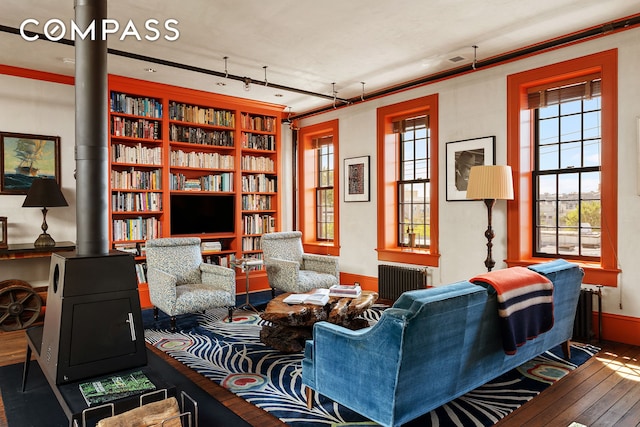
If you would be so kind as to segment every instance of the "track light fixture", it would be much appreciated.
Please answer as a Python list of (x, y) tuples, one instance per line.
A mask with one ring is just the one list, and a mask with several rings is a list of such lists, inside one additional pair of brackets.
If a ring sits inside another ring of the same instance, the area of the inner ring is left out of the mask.
[(291, 108), (289, 105), (288, 110), (287, 117), (281, 122), (284, 124), (291, 124)]
[(337, 92), (335, 88), (336, 83), (334, 81), (332, 84), (333, 103), (333, 108), (336, 109)]
[(248, 77), (244, 77), (243, 81), (244, 83), (244, 90), (246, 91), (250, 91), (251, 88), (250, 85), (252, 82), (252, 80)]
[(477, 45), (473, 45), (474, 52), (474, 56), (472, 66), (473, 70), (476, 70), (477, 60), (477, 51), (478, 47)]

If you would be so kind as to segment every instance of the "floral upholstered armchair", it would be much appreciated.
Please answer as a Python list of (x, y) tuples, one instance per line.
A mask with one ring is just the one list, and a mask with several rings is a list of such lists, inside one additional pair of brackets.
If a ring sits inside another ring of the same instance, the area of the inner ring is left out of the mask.
[(154, 306), (154, 315), (157, 319), (159, 309), (169, 315), (171, 320), (171, 329), (175, 331), (177, 315), (204, 311), (214, 307), (229, 307), (229, 321), (232, 321), (232, 316), (236, 301), (235, 294), (235, 271), (225, 267), (204, 263), (202, 259), (200, 244), (201, 239), (195, 238), (164, 238), (148, 240), (146, 244), (147, 274), (150, 300)]
[(275, 296), (275, 288), (285, 292), (302, 293), (315, 288), (326, 288), (339, 283), (338, 257), (303, 253), (302, 233), (298, 231), (264, 233), (261, 242), (269, 284), (272, 289), (272, 295)]

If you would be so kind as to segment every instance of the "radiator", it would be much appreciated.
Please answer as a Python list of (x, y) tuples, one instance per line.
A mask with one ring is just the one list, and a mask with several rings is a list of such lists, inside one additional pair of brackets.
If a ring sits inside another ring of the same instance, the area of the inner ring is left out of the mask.
[(411, 290), (422, 289), (427, 287), (427, 268), (412, 268), (381, 264), (378, 267), (378, 291), (380, 299), (395, 301), (403, 292)]
[(595, 332), (593, 322), (593, 310), (594, 312), (593, 296), (596, 295), (598, 304), (597, 320), (598, 324), (598, 338), (601, 339), (601, 289), (596, 290), (588, 289), (581, 289), (580, 293), (574, 322), (573, 335), (573, 340), (589, 343), (595, 336)]

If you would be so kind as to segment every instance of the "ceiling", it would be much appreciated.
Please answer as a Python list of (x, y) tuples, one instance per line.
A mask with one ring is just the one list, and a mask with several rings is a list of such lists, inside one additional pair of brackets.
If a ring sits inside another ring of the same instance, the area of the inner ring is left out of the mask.
[[(118, 22), (121, 30), (108, 36), (108, 48), (117, 53), (108, 55), (108, 73), (257, 100), (280, 105), (295, 115), (335, 104), (419, 78), (473, 63), (474, 55), (478, 61), (581, 30), (640, 13), (640, 0), (538, 0), (525, 4), (519, 0), (320, 0), (108, 0), (108, 17)], [(8, 31), (30, 18), (38, 20), (40, 25), (27, 25), (28, 30), (44, 33), (44, 24), (52, 18), (60, 19), (67, 28), (65, 38), (70, 39), (74, 10), (74, 0), (1, 0), (0, 12), (0, 64), (15, 66), (72, 76), (74, 72), (74, 46), (42, 40), (30, 42)], [(158, 19), (161, 38), (152, 42), (143, 38), (154, 34), (144, 28), (148, 19)], [(176, 35), (161, 25), (173, 18), (179, 23), (170, 25), (180, 32), (176, 41), (167, 41), (163, 37)], [(143, 40), (130, 35), (120, 40), (130, 19)], [(122, 52), (142, 56), (142, 60), (125, 57)], [(245, 89), (244, 76), (252, 80)]]

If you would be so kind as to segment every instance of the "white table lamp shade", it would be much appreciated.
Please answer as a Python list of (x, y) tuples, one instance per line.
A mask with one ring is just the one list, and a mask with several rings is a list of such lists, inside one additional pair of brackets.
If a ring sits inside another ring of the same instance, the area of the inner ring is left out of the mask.
[(506, 165), (485, 165), (481, 166), (473, 166), (470, 171), (466, 196), (467, 199), (481, 199), (512, 200), (514, 197), (511, 167)]

